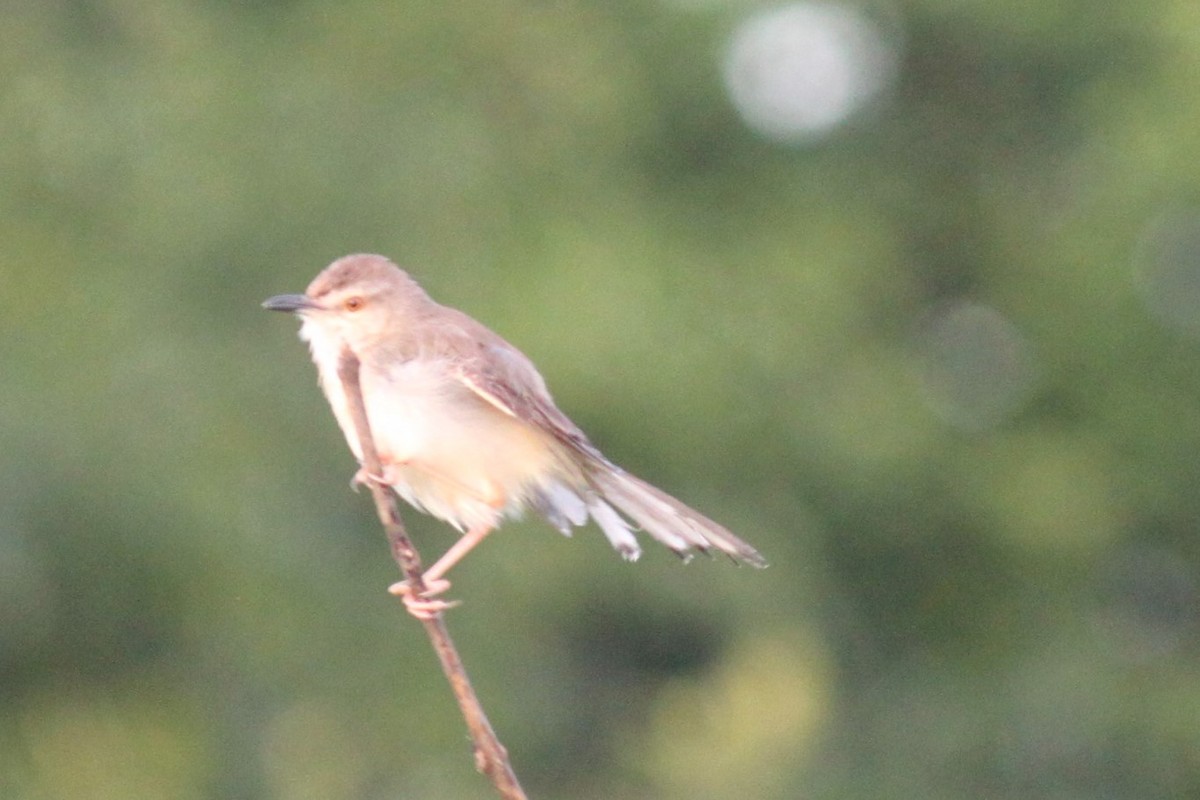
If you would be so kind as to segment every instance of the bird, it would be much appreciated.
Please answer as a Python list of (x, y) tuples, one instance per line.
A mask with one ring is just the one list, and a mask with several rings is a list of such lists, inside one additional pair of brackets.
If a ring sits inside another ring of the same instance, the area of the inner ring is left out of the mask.
[[(534, 363), (512, 344), (467, 314), (434, 301), (410, 274), (380, 254), (352, 254), (333, 261), (312, 280), (304, 294), (276, 295), (261, 304), (268, 310), (294, 313), (302, 320), (299, 335), (309, 346), (320, 386), (360, 468), (354, 480), (378, 479), (412, 506), (456, 528), (463, 535), (422, 576), (427, 589), (417, 598), (404, 581), (391, 587), (415, 616), (427, 619), (452, 605), (436, 597), (450, 588), (446, 573), (504, 521), (532, 510), (565, 535), (593, 520), (623, 558), (633, 561), (642, 553), (634, 530), (638, 528), (686, 560), (694, 553), (724, 553), (736, 562), (765, 568), (763, 555), (721, 525), (611, 462), (557, 406)], [(345, 349), (357, 356), (362, 397), (383, 474), (369, 477), (361, 467), (364, 455), (337, 368)]]

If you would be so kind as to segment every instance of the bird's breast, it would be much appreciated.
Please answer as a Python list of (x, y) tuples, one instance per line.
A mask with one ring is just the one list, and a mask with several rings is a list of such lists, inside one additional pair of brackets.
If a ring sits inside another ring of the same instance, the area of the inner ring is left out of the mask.
[(435, 360), (414, 360), (392, 364), (383, 369), (368, 367), (362, 373), (363, 390), (373, 434), (387, 473), (397, 491), (409, 501), (462, 528), (498, 523), (502, 515), (519, 511), (531, 492), (562, 475), (565, 463), (560, 445), (545, 431), (505, 413), (483, 400), (455, 376), (453, 364)]
[(383, 370), (368, 368), (363, 376), (364, 394), (374, 435), (382, 454), (394, 461), (409, 461), (444, 447), (438, 444), (463, 426), (476, 424), (454, 385), (449, 369), (439, 362), (410, 360), (392, 365)]

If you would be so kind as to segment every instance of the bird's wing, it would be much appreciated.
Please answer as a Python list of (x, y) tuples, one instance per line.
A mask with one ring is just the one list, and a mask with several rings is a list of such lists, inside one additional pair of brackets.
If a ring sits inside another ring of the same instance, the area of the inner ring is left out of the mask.
[[(653, 537), (686, 558), (693, 549), (704, 552), (723, 551), (736, 560), (760, 567), (767, 563), (757, 551), (717, 523), (656, 488), (635, 477), (608, 461), (588, 440), (584, 433), (556, 407), (539, 372), (525, 355), (496, 334), (464, 314), (456, 312), (446, 319), (455, 323), (438, 327), (442, 332), (441, 355), (451, 362), (457, 382), (496, 410), (545, 431), (559, 441), (576, 457), (591, 488), (562, 506), (552, 500), (547, 518), (564, 530), (587, 519), (578, 506), (582, 502), (616, 549), (629, 559), (637, 558), (639, 550), (629, 522), (608, 504), (612, 504)], [(566, 486), (569, 496), (575, 490)]]
[(528, 357), (497, 334), (463, 313), (446, 308), (450, 315), (446, 321), (452, 323), (439, 327), (445, 339), (437, 344), (453, 365), (454, 376), (464, 387), (498, 411), (544, 430), (576, 451), (593, 457), (602, 458), (583, 432), (555, 405), (542, 377)]

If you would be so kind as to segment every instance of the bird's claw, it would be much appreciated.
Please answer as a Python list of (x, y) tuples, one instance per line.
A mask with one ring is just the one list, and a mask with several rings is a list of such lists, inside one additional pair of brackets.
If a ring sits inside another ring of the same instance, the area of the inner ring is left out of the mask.
[(361, 467), (352, 477), (350, 481), (350, 487), (356, 494), (359, 486), (368, 486), (372, 483), (384, 484), (388, 483), (386, 476), (370, 473), (365, 467)]
[(432, 619), (449, 609), (460, 605), (460, 601), (447, 601), (434, 597), (448, 590), (451, 585), (449, 581), (443, 578), (434, 578), (424, 581), (425, 589), (420, 595), (415, 594), (407, 581), (401, 581), (390, 586), (388, 590), (391, 594), (401, 597), (409, 613), (418, 619), (423, 621)]

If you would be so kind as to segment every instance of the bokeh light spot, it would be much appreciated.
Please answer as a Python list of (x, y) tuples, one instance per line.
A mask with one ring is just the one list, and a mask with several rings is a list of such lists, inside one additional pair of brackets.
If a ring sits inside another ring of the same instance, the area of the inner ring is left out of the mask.
[(772, 637), (749, 642), (721, 668), (704, 677), (677, 679), (658, 696), (653, 713), (651, 745), (638, 756), (664, 782), (656, 796), (691, 797), (743, 797), (747, 786), (755, 786), (754, 796), (785, 796), (788, 776), (814, 752), (829, 720), (831, 708), (830, 657), (821, 638), (805, 630), (798, 636)]
[(1109, 569), (1103, 572), (1099, 585), (1100, 603), (1094, 618), (1095, 627), (1102, 641), (1116, 658), (1129, 664), (1148, 664), (1174, 653), (1197, 630), (1198, 616), (1196, 611), (1197, 589), (1194, 571), (1186, 561), (1168, 550), (1139, 546), (1131, 546), (1114, 555)]
[(769, 138), (786, 142), (810, 141), (827, 135), (872, 102), (895, 78), (898, 44), (869, 18), (850, 6), (821, 3), (798, 3), (753, 15), (735, 31), (724, 66), (725, 82), (732, 101), (748, 126)]
[(1194, 338), (1200, 338), (1200, 210), (1166, 212), (1147, 225), (1140, 238), (1134, 254), (1135, 281), (1143, 301), (1151, 313), (1165, 326)]
[(919, 338), (920, 378), (927, 403), (943, 420), (964, 430), (975, 431), (990, 429), (1020, 409), (1032, 392), (1035, 383), (1036, 371), (1032, 352), (1025, 338), (1012, 322), (996, 310), (976, 303), (960, 302), (942, 309), (933, 315)]

